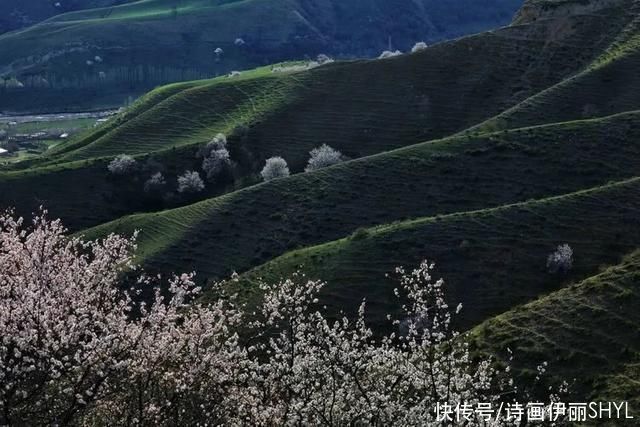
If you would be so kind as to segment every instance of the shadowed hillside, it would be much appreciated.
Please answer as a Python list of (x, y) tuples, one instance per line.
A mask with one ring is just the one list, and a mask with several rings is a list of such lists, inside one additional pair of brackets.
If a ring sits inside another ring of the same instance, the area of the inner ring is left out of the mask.
[(163, 83), (209, 77), (289, 59), (302, 59), (324, 53), (342, 57), (373, 56), (388, 48), (407, 50), (417, 41), (432, 42), (485, 30), (507, 24), (523, 1), (519, 0), (455, 0), (444, 2), (437, 0), (352, 0), (348, 2), (333, 0), (144, 0), (117, 6), (63, 14), (35, 26), (0, 36), (0, 76), (10, 80), (10, 87), (0, 97), (0, 111), (89, 109), (120, 105), (131, 95), (136, 95)]
[(574, 284), (529, 304), (515, 309), (488, 321), (473, 331), (473, 336), (481, 347), (508, 359), (505, 348), (516, 349), (515, 366), (523, 376), (533, 377), (530, 367), (547, 361), (549, 365), (550, 382), (558, 383), (564, 380), (571, 382), (573, 395), (592, 401), (627, 401), (634, 416), (640, 406), (637, 385), (640, 380), (640, 318), (637, 308), (640, 301), (640, 256), (637, 252), (625, 259), (622, 263), (580, 283)]

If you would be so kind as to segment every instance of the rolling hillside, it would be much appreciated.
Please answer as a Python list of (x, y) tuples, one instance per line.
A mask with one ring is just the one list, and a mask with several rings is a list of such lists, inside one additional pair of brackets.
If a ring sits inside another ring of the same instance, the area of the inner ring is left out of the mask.
[[(0, 206), (13, 206), (24, 216), (43, 204), (75, 232), (94, 239), (113, 233), (130, 235), (139, 229), (138, 260), (153, 273), (196, 271), (201, 284), (211, 281), (241, 273), (234, 287), (248, 303), (259, 297), (258, 279), (277, 280), (302, 268), (306, 275), (329, 282), (320, 298), (332, 312), (351, 311), (366, 297), (370, 319), (379, 327), (386, 313), (397, 309), (390, 298), (395, 282), (388, 275), (397, 265), (412, 267), (425, 258), (436, 263), (438, 276), (446, 278), (448, 302), (464, 304), (458, 327), (471, 333), (476, 349), (504, 357), (504, 348), (514, 348), (516, 373), (530, 378), (530, 367), (548, 360), (552, 378), (577, 379), (573, 392), (581, 399), (623, 399), (638, 404), (640, 349), (637, 281), (640, 274), (640, 13), (639, 0), (529, 0), (508, 27), (437, 44), (418, 52), (381, 60), (337, 61), (299, 72), (293, 62), (262, 66), (235, 76), (181, 82), (154, 89), (111, 120), (57, 146), (40, 157), (3, 166), (0, 175)], [(388, 38), (369, 37), (371, 27), (393, 11), (393, 21), (406, 27), (392, 42), (407, 45), (426, 27), (436, 39), (444, 30), (433, 15), (450, 7), (425, 0), (414, 2), (354, 2), (348, 14), (335, 1), (271, 1), (145, 0), (117, 7), (64, 14), (35, 27), (0, 36), (0, 64), (12, 62), (12, 73), (75, 72), (88, 54), (101, 57), (90, 66), (108, 73), (135, 56), (141, 61), (138, 71), (125, 70), (99, 89), (116, 97), (141, 89), (129, 79), (188, 77), (204, 68), (208, 76), (248, 63), (258, 64), (304, 52), (317, 53), (332, 45), (339, 56), (356, 47), (367, 55)], [(225, 132), (234, 164), (228, 177), (209, 184), (203, 193), (190, 197), (176, 194), (176, 177), (184, 171), (201, 169), (196, 152), (218, 132)], [(309, 150), (326, 142), (346, 155), (345, 162), (313, 172), (303, 173)], [(14, 60), (15, 51), (28, 52), (47, 34), (38, 57), (73, 35), (90, 40), (87, 45), (28, 63)], [(266, 158), (277, 155), (286, 158), (293, 175), (261, 184), (258, 174)], [(573, 250), (572, 268), (567, 274), (549, 273), (547, 257), (558, 245), (567, 243)], [(120, 152), (135, 156), (139, 167), (127, 177), (110, 176), (105, 166)], [(168, 182), (165, 193), (153, 200), (142, 191), (146, 178), (161, 170)], [(42, 95), (43, 109), (57, 104), (56, 88), (40, 88), (12, 103)], [(157, 48), (124, 46), (121, 42), (133, 38), (148, 47), (147, 34), (158, 34)], [(189, 62), (218, 46), (225, 50), (207, 63)], [(342, 31), (349, 25), (358, 27), (356, 35), (346, 39)], [(74, 96), (97, 89), (70, 85)], [(187, 42), (194, 50), (183, 52), (176, 40)], [(167, 62), (150, 69), (151, 59)], [(185, 67), (173, 74), (176, 59)], [(288, 16), (275, 26), (274, 17)], [(108, 103), (99, 91), (96, 98)]]
[(67, 0), (63, 1), (47, 0), (3, 0), (2, 6), (3, 12), (0, 16), (0, 34), (32, 25), (54, 16), (62, 13), (84, 9), (111, 6), (133, 0)]
[[(569, 77), (599, 58), (633, 19), (615, 7), (596, 14), (578, 15), (562, 19), (577, 29), (558, 39), (555, 20), (542, 20), (437, 45), (418, 53), (385, 60), (340, 62), (299, 73), (271, 73), (267, 67), (235, 77), (176, 84), (151, 92), (129, 110), (103, 127), (81, 138), (59, 145), (42, 159), (11, 165), (12, 169), (26, 169), (0, 173), (1, 199), (2, 204), (16, 206), (21, 213), (29, 213), (43, 203), (74, 230), (96, 225), (130, 213), (174, 207), (192, 200), (149, 206), (139, 194), (145, 177), (142, 173), (135, 182), (110, 180), (106, 171), (106, 162), (119, 153), (138, 155), (143, 163), (150, 159), (163, 165), (169, 181), (174, 182), (177, 173), (200, 166), (194, 155), (196, 148), (220, 131), (229, 134), (232, 157), (239, 164), (232, 182), (211, 186), (201, 198), (213, 197), (253, 184), (265, 158), (275, 155), (285, 156), (293, 172), (302, 172), (309, 150), (326, 142), (351, 158), (359, 158), (460, 132), (530, 98), (539, 92)], [(57, 191), (72, 187), (73, 191)]]
[(300, 59), (324, 53), (342, 57), (373, 56), (388, 48), (407, 50), (417, 41), (433, 42), (472, 33), (507, 24), (523, 1), (519, 0), (455, 0), (444, 2), (433, 0), (406, 1), (402, 0), (361, 0), (346, 2), (335, 0), (143, 0), (117, 6), (62, 14), (40, 24), (0, 36), (0, 74), (9, 84), (0, 97), (0, 111), (92, 109), (121, 105), (129, 96), (139, 94), (162, 83), (214, 76), (289, 59)]
[[(267, 261), (290, 250), (347, 236), (359, 228), (415, 218), (469, 211), (568, 193), (636, 176), (640, 155), (637, 141), (640, 136), (639, 113), (631, 113), (607, 118), (517, 130), (480, 137), (456, 137), (422, 144), (346, 163), (312, 173), (301, 174), (259, 185), (178, 209), (122, 218), (93, 230), (89, 235), (103, 235), (112, 231), (129, 234), (140, 228), (140, 249), (150, 265), (170, 271), (185, 268), (199, 272), (202, 277), (225, 277), (235, 270), (241, 272)], [(429, 256), (421, 251), (418, 256)]]
[[(505, 348), (517, 349), (513, 364), (522, 376), (532, 378), (531, 368), (545, 361), (549, 363), (549, 382), (557, 384), (566, 379), (572, 383), (572, 395), (590, 401), (627, 401), (635, 417), (640, 406), (638, 391), (640, 352), (640, 318), (637, 308), (640, 301), (640, 289), (638, 285), (640, 270), (640, 254), (636, 252), (622, 260), (620, 264), (582, 282), (574, 284), (529, 304), (514, 309), (492, 319), (479, 326), (472, 333), (479, 347), (508, 359)], [(628, 425), (633, 425), (633, 421), (626, 421)]]
[[(640, 204), (640, 180), (633, 179), (602, 187), (561, 196), (503, 206), (497, 208), (418, 219), (358, 231), (350, 237), (318, 246), (291, 252), (248, 273), (240, 286), (250, 291), (256, 289), (254, 282), (259, 276), (271, 281), (286, 277), (299, 269), (310, 277), (327, 281), (323, 303), (334, 309), (357, 308), (359, 300), (366, 296), (370, 314), (377, 324), (384, 323), (384, 315), (395, 308), (388, 304), (394, 301), (393, 289), (398, 283), (385, 275), (393, 272), (396, 266), (415, 266), (424, 258), (437, 262), (437, 275), (447, 279), (447, 295), (453, 307), (460, 301), (465, 308), (462, 318), (467, 327), (560, 287), (571, 280), (580, 280), (596, 273), (599, 266), (617, 263), (622, 256), (635, 249), (640, 239), (640, 223), (637, 214)], [(574, 249), (574, 267), (570, 277), (549, 274), (546, 269), (546, 257), (560, 244), (568, 243)]]

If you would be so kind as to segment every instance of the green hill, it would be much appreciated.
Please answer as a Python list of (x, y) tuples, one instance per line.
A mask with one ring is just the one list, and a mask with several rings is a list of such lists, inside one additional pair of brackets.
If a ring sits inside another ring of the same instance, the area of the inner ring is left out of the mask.
[[(454, 0), (446, 2), (435, 0), (354, 0), (347, 3), (337, 0), (143, 0), (116, 6), (62, 14), (35, 26), (0, 36), (0, 77), (17, 79), (24, 87), (5, 90), (0, 97), (0, 111), (89, 109), (120, 105), (131, 95), (137, 95), (162, 83), (208, 77), (290, 59), (300, 59), (324, 53), (342, 57), (375, 56), (389, 47), (407, 50), (417, 41), (433, 42), (489, 29), (508, 23), (523, 0)], [(219, 47), (224, 53), (215, 54)]]
[[(326, 142), (351, 158), (363, 157), (456, 133), (487, 119), (568, 77), (599, 57), (632, 19), (614, 8), (602, 13), (565, 18), (577, 28), (563, 38), (563, 43), (549, 44), (557, 21), (543, 20), (436, 45), (422, 52), (385, 60), (341, 62), (298, 73), (271, 73), (267, 67), (237, 77), (175, 84), (151, 92), (129, 110), (103, 127), (83, 137), (58, 146), (40, 160), (15, 164), (12, 168), (30, 170), (0, 173), (1, 203), (16, 206), (21, 213), (29, 213), (43, 202), (75, 230), (112, 220), (124, 214), (168, 208), (193, 201), (185, 200), (150, 206), (141, 194), (143, 175), (128, 181), (110, 180), (106, 172), (106, 161), (119, 153), (138, 154), (143, 162), (150, 158), (162, 164), (173, 186), (176, 174), (188, 169), (199, 169), (200, 163), (193, 157), (197, 147), (219, 131), (229, 133), (232, 156), (238, 165), (234, 179), (230, 182), (211, 186), (202, 198), (213, 197), (253, 184), (265, 158), (280, 154), (288, 161), (293, 172), (302, 172), (309, 150)], [(74, 191), (58, 191), (72, 186)]]
[(636, 252), (618, 265), (582, 282), (574, 284), (531, 303), (514, 309), (484, 323), (473, 331), (473, 336), (480, 347), (508, 359), (505, 348), (515, 349), (514, 365), (519, 373), (531, 376), (530, 368), (547, 360), (549, 366), (548, 374), (550, 382), (559, 383), (564, 380), (571, 382), (573, 395), (585, 401), (604, 401), (629, 402), (631, 414), (637, 417), (640, 402), (638, 392), (640, 353), (640, 313), (637, 308), (640, 301), (640, 254)]
[(608, 118), (523, 129), (477, 137), (456, 137), (422, 144), (346, 163), (312, 173), (297, 175), (248, 188), (179, 209), (122, 218), (91, 231), (90, 235), (103, 235), (111, 231), (128, 234), (141, 229), (140, 249), (150, 266), (170, 271), (182, 269), (198, 271), (202, 277), (225, 277), (233, 271), (245, 271), (291, 250), (347, 236), (359, 228), (415, 218), (470, 211), (533, 199), (541, 199), (636, 176), (640, 157), (638, 112)]
[(2, 8), (3, 12), (0, 16), (0, 34), (32, 25), (51, 17), (66, 12), (90, 8), (105, 7), (124, 3), (131, 0), (67, 0), (63, 1), (47, 0), (3, 0)]
[(640, 65), (640, 2), (626, 3), (627, 11), (626, 16), (633, 17), (617, 35), (610, 46), (589, 66), (567, 79), (521, 102), (478, 126), (475, 130), (482, 132), (489, 130), (527, 126), (546, 123), (550, 120), (565, 121), (608, 115), (640, 108), (640, 99), (636, 96), (640, 83), (637, 70)]
[[(621, 257), (638, 246), (640, 234), (637, 212), (640, 205), (640, 178), (567, 195), (470, 212), (453, 214), (401, 222), (360, 231), (347, 238), (317, 246), (290, 252), (246, 274), (241, 286), (251, 292), (257, 288), (252, 284), (260, 277), (270, 280), (278, 280), (300, 269), (309, 277), (327, 281), (323, 302), (333, 309), (356, 309), (361, 298), (366, 297), (370, 313), (376, 323), (383, 323), (385, 314), (394, 309), (393, 289), (398, 282), (385, 276), (399, 266), (412, 267), (425, 258), (437, 262), (437, 275), (447, 279), (447, 296), (454, 306), (460, 301), (465, 308), (463, 315), (464, 325), (469, 326), (558, 288), (570, 280), (579, 280), (595, 274), (599, 266), (617, 263)], [(568, 243), (574, 250), (574, 266), (569, 277), (546, 272), (546, 258), (560, 244)]]

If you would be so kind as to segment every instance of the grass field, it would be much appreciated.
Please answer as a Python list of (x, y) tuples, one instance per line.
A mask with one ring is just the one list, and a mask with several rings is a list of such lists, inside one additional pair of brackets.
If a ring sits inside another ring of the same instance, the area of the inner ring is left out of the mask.
[[(300, 269), (309, 277), (324, 280), (329, 284), (322, 301), (333, 309), (356, 309), (359, 302), (365, 295), (373, 322), (382, 325), (386, 313), (398, 308), (393, 306), (393, 288), (397, 286), (392, 274), (396, 266), (412, 267), (427, 259), (437, 263), (437, 275), (446, 279), (448, 297), (452, 306), (462, 303), (465, 308), (462, 318), (466, 327), (506, 311), (512, 307), (534, 299), (573, 280), (580, 280), (595, 274), (601, 266), (616, 264), (622, 256), (635, 249), (640, 239), (640, 231), (637, 213), (640, 206), (640, 180), (635, 179), (562, 196), (488, 209), (412, 220), (358, 231), (350, 237), (318, 246), (290, 252), (246, 274), (241, 288), (256, 290), (255, 279), (278, 280)], [(574, 267), (569, 277), (546, 273), (546, 257), (559, 245), (567, 242), (574, 250)]]

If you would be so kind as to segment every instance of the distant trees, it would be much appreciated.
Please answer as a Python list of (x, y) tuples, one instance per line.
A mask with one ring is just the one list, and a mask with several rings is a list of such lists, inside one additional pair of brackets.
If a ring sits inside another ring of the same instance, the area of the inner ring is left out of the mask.
[(412, 53), (415, 53), (424, 50), (428, 48), (428, 45), (424, 42), (417, 42), (413, 47), (411, 50)]
[(286, 161), (281, 157), (276, 156), (271, 158), (267, 159), (264, 167), (261, 172), (261, 175), (264, 181), (269, 181), (278, 178), (290, 176), (290, 172)]
[(573, 265), (573, 251), (571, 247), (567, 244), (563, 244), (558, 246), (556, 250), (549, 255), (547, 259), (547, 268), (548, 272), (554, 274), (559, 273), (564, 274), (568, 273), (571, 269)]
[(326, 144), (323, 145), (314, 149), (310, 153), (310, 158), (308, 161), (307, 167), (305, 169), (306, 172), (310, 172), (336, 164), (342, 162), (342, 154), (338, 151), (334, 149)]
[(198, 172), (192, 171), (185, 171), (185, 173), (177, 178), (178, 186), (177, 191), (180, 193), (194, 194), (203, 191), (205, 187), (204, 183)]
[(136, 160), (131, 156), (125, 154), (121, 154), (114, 159), (108, 164), (107, 168), (111, 174), (116, 175), (124, 176), (132, 173), (136, 170), (137, 166)]
[(386, 50), (382, 52), (378, 58), (381, 59), (385, 59), (394, 57), (402, 55), (402, 52), (398, 50), (392, 51)]
[(203, 158), (202, 169), (208, 181), (212, 181), (223, 173), (227, 171), (231, 165), (231, 161), (230, 154), (226, 147), (227, 145), (227, 140), (225, 134), (219, 133), (207, 144), (196, 153), (196, 157)]

